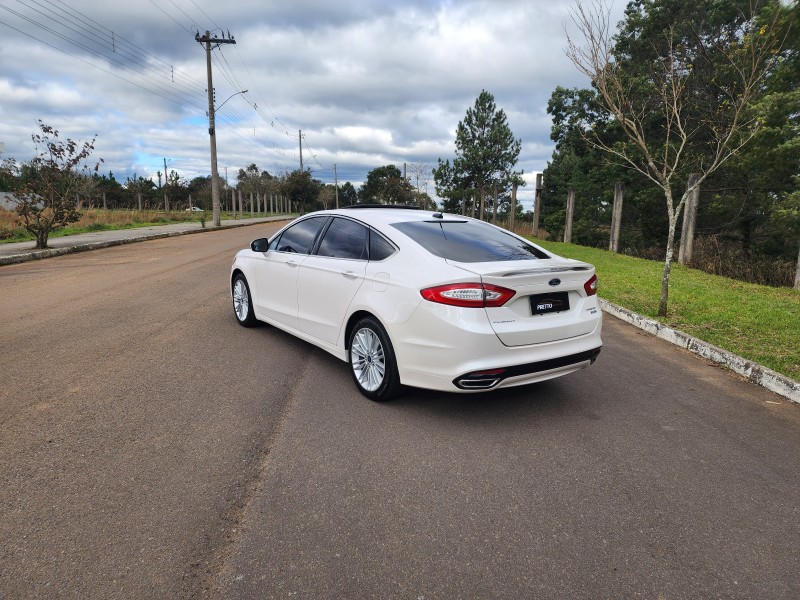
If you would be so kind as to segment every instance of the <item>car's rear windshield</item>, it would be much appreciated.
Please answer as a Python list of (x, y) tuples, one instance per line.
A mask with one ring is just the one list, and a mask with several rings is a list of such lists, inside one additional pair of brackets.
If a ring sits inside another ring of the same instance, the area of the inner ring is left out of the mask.
[(547, 254), (535, 247), (501, 230), (487, 224), (475, 221), (410, 221), (392, 224), (394, 227), (436, 256), (455, 261), (468, 263), (542, 259), (551, 258)]

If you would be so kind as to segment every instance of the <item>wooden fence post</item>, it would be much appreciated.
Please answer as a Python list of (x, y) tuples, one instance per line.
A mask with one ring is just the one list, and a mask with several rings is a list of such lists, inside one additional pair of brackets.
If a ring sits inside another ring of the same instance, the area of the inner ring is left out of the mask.
[(536, 176), (536, 186), (534, 204), (534, 209), (532, 227), (532, 235), (537, 238), (539, 234), (539, 223), (541, 207), (542, 185), (543, 174), (539, 172)]
[(624, 184), (621, 182), (616, 182), (614, 189), (614, 199), (612, 215), (609, 250), (616, 253), (618, 252), (619, 241), (621, 226), (621, 222), (624, 191)]
[(569, 189), (568, 194), (566, 212), (566, 220), (564, 236), (564, 243), (571, 243), (572, 227), (574, 213), (575, 197), (575, 193), (574, 189)]
[(684, 208), (684, 212), (678, 258), (678, 262), (685, 265), (691, 262), (693, 249), (693, 245), (696, 227), (696, 218), (699, 195), (698, 174), (690, 174), (688, 184), (689, 193)]

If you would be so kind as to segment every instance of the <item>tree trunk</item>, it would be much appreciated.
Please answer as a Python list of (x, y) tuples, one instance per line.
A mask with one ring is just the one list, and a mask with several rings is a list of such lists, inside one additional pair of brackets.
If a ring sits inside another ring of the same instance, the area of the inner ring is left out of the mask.
[(36, 233), (36, 249), (46, 249), (48, 241), (49, 234), (49, 230), (44, 228), (40, 228)]
[(666, 317), (667, 313), (669, 290), (669, 283), (672, 259), (674, 248), (674, 243), (677, 215), (670, 220), (665, 261), (662, 282), (661, 295), (658, 312), (658, 316), (662, 317)]

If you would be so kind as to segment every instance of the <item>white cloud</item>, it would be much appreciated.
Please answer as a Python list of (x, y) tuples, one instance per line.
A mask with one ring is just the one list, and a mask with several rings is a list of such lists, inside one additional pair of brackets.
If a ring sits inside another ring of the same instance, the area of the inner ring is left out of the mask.
[[(428, 162), (453, 157), (455, 128), (482, 89), (490, 91), (523, 145), (518, 167), (529, 173), (543, 170), (552, 151), (547, 101), (555, 87), (587, 85), (563, 54), (565, 22), (568, 26), (570, 1), (503, 0), (462, 2), (422, 0), (332, 2), (317, 0), (271, 3), (248, 0), (222, 6), (207, 0), (152, 0), (148, 3), (98, 3), (87, 0), (52, 5), (60, 11), (52, 20), (15, 0), (0, 4), (0, 27), (6, 40), (0, 60), (0, 141), (5, 142), (5, 155), (27, 160), (34, 152), (29, 138), (39, 118), (73, 139), (90, 139), (97, 133), (96, 154), (119, 179), (163, 170), (163, 158), (186, 178), (209, 173), (205, 51), (194, 39), (194, 31), (231, 32), (237, 41), (214, 51), (214, 85), (218, 104), (244, 88), (248, 95), (232, 97), (217, 115), (217, 141), (220, 168), (237, 169), (253, 163), (274, 173), (299, 167), (298, 129), (304, 132), (304, 162), (324, 181), (332, 181), (335, 162), (340, 181), (362, 182), (368, 170), (388, 163)], [(520, 194), (532, 197), (532, 183)], [(614, 8), (619, 19), (622, 5)]]

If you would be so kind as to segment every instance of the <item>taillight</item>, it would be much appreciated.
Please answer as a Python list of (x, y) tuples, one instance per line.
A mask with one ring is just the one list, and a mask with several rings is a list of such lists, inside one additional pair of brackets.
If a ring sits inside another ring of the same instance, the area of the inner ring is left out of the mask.
[(514, 291), (503, 287), (478, 283), (458, 283), (424, 289), (420, 292), (423, 298), (429, 301), (453, 306), (482, 308), (487, 307), (500, 307), (515, 295)]
[(598, 283), (598, 279), (596, 275), (593, 275), (584, 285), (584, 289), (587, 295), (587, 296), (591, 296), (597, 294)]

